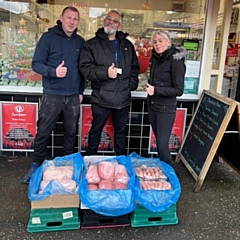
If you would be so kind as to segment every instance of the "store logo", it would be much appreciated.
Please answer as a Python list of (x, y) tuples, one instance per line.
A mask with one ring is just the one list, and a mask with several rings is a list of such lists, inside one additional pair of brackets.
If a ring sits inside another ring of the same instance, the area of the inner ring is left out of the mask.
[(22, 105), (18, 105), (15, 107), (15, 111), (18, 113), (20, 113), (24, 111), (24, 107)]

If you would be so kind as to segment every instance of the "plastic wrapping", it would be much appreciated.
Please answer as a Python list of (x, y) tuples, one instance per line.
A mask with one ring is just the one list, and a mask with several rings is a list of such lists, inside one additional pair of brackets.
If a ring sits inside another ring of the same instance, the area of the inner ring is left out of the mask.
[[(41, 166), (34, 172), (30, 180), (28, 190), (28, 198), (32, 201), (36, 201), (44, 199), (48, 197), (53, 194), (79, 194), (79, 188), (80, 178), (83, 168), (84, 164), (83, 163), (83, 159), (80, 153), (79, 152), (61, 157), (57, 157), (52, 160), (45, 160)], [(44, 190), (40, 195), (39, 193), (41, 185), (41, 182), (43, 178), (43, 174), (46, 169), (53, 167), (57, 167), (58, 166), (73, 166), (73, 180), (76, 182), (77, 186), (76, 191), (72, 192), (67, 189), (57, 181), (55, 180), (51, 180), (44, 189)]]
[[(127, 185), (127, 189), (109, 190), (104, 189), (98, 190), (88, 190), (88, 183), (86, 177), (87, 168), (83, 172), (82, 179), (80, 185), (80, 196), (82, 204), (97, 213), (102, 215), (109, 216), (120, 216), (132, 212), (136, 207), (134, 199), (134, 195), (135, 173), (133, 167), (130, 160), (129, 156), (119, 156), (108, 159), (106, 159), (103, 161), (116, 162), (125, 166), (128, 174), (129, 178)], [(100, 164), (97, 161), (96, 164)]]
[(168, 164), (162, 161), (158, 158), (145, 158), (140, 156), (135, 153), (129, 155), (131, 159), (132, 164), (134, 168), (143, 165), (150, 167), (157, 166), (160, 168), (167, 177), (166, 181), (169, 181), (172, 187), (170, 190), (145, 190), (141, 189), (140, 182), (136, 176), (135, 180), (135, 198), (138, 204), (142, 205), (149, 210), (153, 212), (163, 212), (173, 204), (177, 202), (181, 194), (181, 186), (178, 178), (173, 168)]

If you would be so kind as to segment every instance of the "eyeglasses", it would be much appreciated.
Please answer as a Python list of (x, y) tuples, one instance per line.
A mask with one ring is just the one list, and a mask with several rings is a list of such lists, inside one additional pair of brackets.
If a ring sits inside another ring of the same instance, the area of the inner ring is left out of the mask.
[(110, 22), (111, 21), (115, 24), (121, 24), (120, 21), (109, 16), (108, 17), (107, 15), (105, 19)]

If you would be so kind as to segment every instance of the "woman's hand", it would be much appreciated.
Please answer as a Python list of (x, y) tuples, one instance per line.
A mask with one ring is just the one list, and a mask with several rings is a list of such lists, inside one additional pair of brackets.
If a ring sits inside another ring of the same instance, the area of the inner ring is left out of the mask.
[(148, 83), (147, 84), (147, 89), (146, 89), (148, 94), (151, 96), (154, 95), (154, 86), (153, 86)]

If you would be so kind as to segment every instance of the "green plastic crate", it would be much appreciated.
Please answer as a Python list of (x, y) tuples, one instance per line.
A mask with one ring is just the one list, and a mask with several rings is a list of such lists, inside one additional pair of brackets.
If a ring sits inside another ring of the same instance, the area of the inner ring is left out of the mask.
[(80, 229), (80, 222), (79, 209), (77, 208), (49, 208), (45, 209), (32, 209), (30, 215), (30, 219), (28, 223), (27, 230), (29, 232), (45, 232), (52, 231), (69, 230)]
[(163, 212), (153, 212), (147, 209), (142, 206), (138, 205), (134, 211), (131, 215), (130, 220), (131, 218), (131, 227), (143, 227), (152, 226), (171, 225), (176, 224), (178, 223), (178, 219), (176, 211), (176, 204), (172, 204), (168, 209)]

